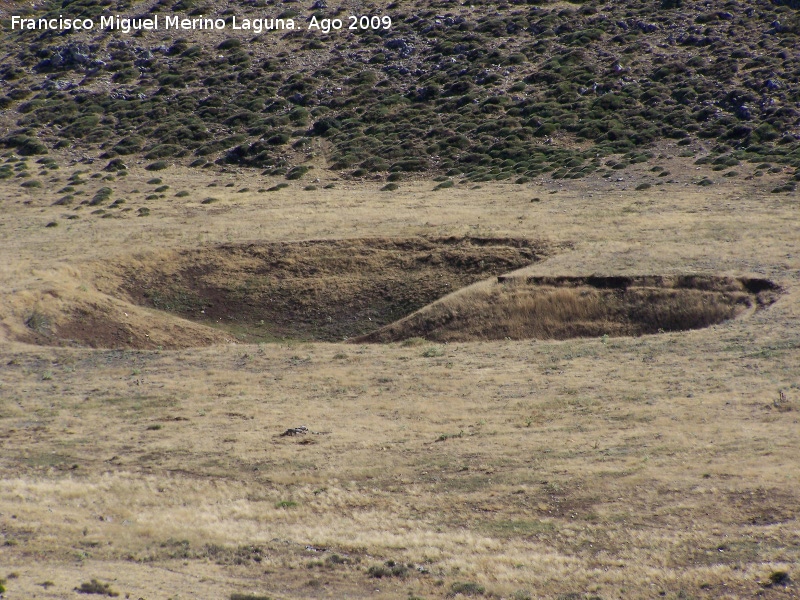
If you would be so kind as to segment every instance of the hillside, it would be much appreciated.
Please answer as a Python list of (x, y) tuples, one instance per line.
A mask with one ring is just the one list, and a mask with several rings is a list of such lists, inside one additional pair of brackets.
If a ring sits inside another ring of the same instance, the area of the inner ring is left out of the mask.
[[(353, 1), (88, 0), (26, 3), (0, 0), (0, 597), (6, 600), (116, 598), (480, 600), (791, 600), (800, 597), (800, 243), (796, 184), (800, 177), (800, 77), (798, 1), (432, 2), (357, 3)], [(341, 30), (306, 30), (327, 18), (342, 18)], [(89, 31), (59, 30), (59, 19), (89, 23)], [(353, 13), (378, 30), (347, 30)], [(280, 19), (281, 30), (255, 31), (263, 19)]]
[[(110, 171), (124, 172), (131, 162), (143, 162), (155, 170), (174, 164), (202, 167), (214, 164), (254, 167), (273, 175), (302, 179), (310, 167), (329, 168), (346, 177), (401, 177), (401, 172), (427, 172), (482, 181), (538, 177), (579, 178), (591, 173), (609, 176), (631, 164), (650, 160), (654, 143), (672, 141), (677, 152), (723, 172), (745, 160), (759, 163), (759, 172), (782, 172), (778, 191), (792, 191), (800, 175), (800, 63), (795, 59), (800, 29), (795, 1), (619, 2), (441, 2), (345, 3), (209, 2), (187, 0), (134, 3), (127, 0), (68, 0), (2, 9), (1, 59), (3, 144), (26, 156), (64, 148), (79, 158), (102, 158)], [(105, 31), (10, 30), (10, 16), (99, 18), (105, 15), (227, 19), (222, 30)], [(232, 30), (233, 19), (278, 18), (294, 20), (297, 30)], [(348, 30), (349, 14), (390, 16), (391, 28)], [(310, 18), (342, 18), (343, 29), (327, 33), (306, 29)]]

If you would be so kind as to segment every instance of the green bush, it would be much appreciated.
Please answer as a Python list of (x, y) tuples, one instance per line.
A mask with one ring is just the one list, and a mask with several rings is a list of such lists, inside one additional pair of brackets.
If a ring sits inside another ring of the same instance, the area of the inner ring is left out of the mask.
[(389, 560), (382, 565), (374, 565), (368, 568), (367, 573), (370, 577), (379, 579), (382, 578), (396, 577), (401, 578), (406, 576), (408, 572), (408, 568), (406, 565)]
[(43, 154), (48, 154), (47, 147), (41, 142), (36, 139), (23, 135), (13, 135), (2, 140), (3, 144), (8, 147), (13, 147), (20, 156), (27, 156)]
[(485, 594), (485, 588), (478, 584), (471, 582), (454, 582), (450, 588), (451, 595), (455, 595), (460, 594), (464, 596), (479, 596)]
[(297, 166), (289, 170), (289, 171), (285, 176), (287, 180), (297, 180), (301, 178), (309, 171), (309, 167), (305, 166)]
[(89, 203), (90, 206), (96, 206), (107, 200), (113, 193), (112, 189), (107, 187), (103, 187), (98, 190), (95, 194), (92, 199)]
[(117, 158), (110, 160), (108, 164), (104, 167), (104, 171), (116, 172), (123, 171), (127, 170), (127, 167), (121, 159)]
[(289, 141), (290, 137), (287, 133), (279, 133), (272, 136), (267, 139), (267, 143), (273, 145), (281, 145), (285, 144)]
[(80, 587), (74, 588), (78, 593), (103, 595), (111, 597), (115, 597), (119, 596), (119, 593), (111, 589), (110, 584), (106, 583), (102, 583), (95, 579), (93, 579), (89, 582), (85, 582), (80, 585)]
[(145, 155), (145, 158), (150, 160), (155, 159), (174, 156), (180, 153), (183, 147), (173, 144), (161, 144), (156, 146)]
[(234, 38), (229, 38), (221, 42), (217, 47), (217, 49), (221, 50), (238, 49), (241, 45), (241, 40)]

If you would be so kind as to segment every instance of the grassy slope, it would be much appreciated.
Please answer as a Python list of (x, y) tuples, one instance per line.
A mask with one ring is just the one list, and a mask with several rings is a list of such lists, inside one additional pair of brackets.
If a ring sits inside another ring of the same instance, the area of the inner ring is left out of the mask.
[(33, 154), (62, 144), (85, 156), (201, 165), (208, 161), (268, 168), (272, 174), (287, 174), (295, 166), (327, 166), (353, 177), (422, 170), (465, 174), (478, 181), (553, 174), (557, 178), (578, 178), (599, 170), (609, 172), (652, 157), (650, 143), (664, 139), (681, 140), (685, 151), (712, 150), (710, 160), (724, 169), (744, 160), (778, 163), (800, 168), (798, 66), (793, 54), (800, 33), (797, 9), (788, 2), (685, 2), (681, 8), (669, 8), (671, 2), (602, 2), (472, 3), (468, 6), (431, 2), (343, 4), (339, 13), (297, 5), (176, 2), (141, 3), (77, 0), (64, 6), (44, 4), (33, 13), (84, 15), (147, 13), (194, 15), (274, 16), (293, 13), (301, 25), (310, 15), (343, 16), (352, 12), (390, 14), (395, 21), (390, 31), (265, 33), (255, 36), (241, 32), (151, 32), (130, 36), (101, 33), (63, 35), (2, 31), (3, 65), (0, 75), (8, 83), (0, 104), (9, 131), (4, 143)]

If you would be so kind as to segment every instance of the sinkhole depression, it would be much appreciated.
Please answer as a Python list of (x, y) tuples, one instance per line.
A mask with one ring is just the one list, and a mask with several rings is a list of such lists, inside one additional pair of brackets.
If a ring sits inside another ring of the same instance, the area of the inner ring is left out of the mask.
[(412, 237), (408, 238), (372, 238), (274, 243), (231, 244), (148, 256), (116, 267), (120, 283), (116, 289), (133, 303), (171, 313), (196, 322), (223, 329), (242, 341), (257, 342), (289, 339), (337, 342), (362, 336), (402, 318), (451, 293), (476, 282), (535, 263), (551, 253), (549, 244), (517, 238), (439, 237)]
[(416, 337), (438, 342), (507, 339), (560, 339), (609, 336), (634, 336), (703, 328), (767, 308), (783, 290), (767, 279), (696, 274), (679, 275), (531, 276), (514, 272), (570, 248), (524, 238), (452, 237), (370, 238), (228, 244), (178, 249), (163, 249), (98, 261), (87, 266), (93, 286), (88, 292), (46, 290), (29, 310), (15, 338), (28, 343), (116, 348), (184, 348), (230, 342), (260, 343), (291, 340), (332, 342), (389, 343)]

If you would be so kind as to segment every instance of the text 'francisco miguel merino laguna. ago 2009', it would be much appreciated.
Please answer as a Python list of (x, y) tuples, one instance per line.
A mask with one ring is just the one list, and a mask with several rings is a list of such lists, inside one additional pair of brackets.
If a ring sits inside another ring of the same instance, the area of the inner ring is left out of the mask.
[[(232, 16), (227, 19), (216, 17), (182, 18), (178, 16), (167, 16), (155, 15), (134, 18), (117, 15), (102, 16), (98, 19), (84, 18), (71, 18), (61, 15), (57, 18), (29, 18), (17, 16), (11, 16), (11, 30), (55, 30), (59, 31), (103, 29), (127, 34), (133, 31), (145, 30), (149, 31), (164, 30), (221, 30), (226, 29), (251, 31), (255, 33), (272, 30), (295, 30), (301, 27), (291, 18), (239, 18)], [(307, 30), (319, 30), (325, 33), (334, 29), (391, 29), (392, 22), (389, 16), (363, 16), (350, 16), (346, 19), (319, 19), (313, 16), (307, 23)]]

